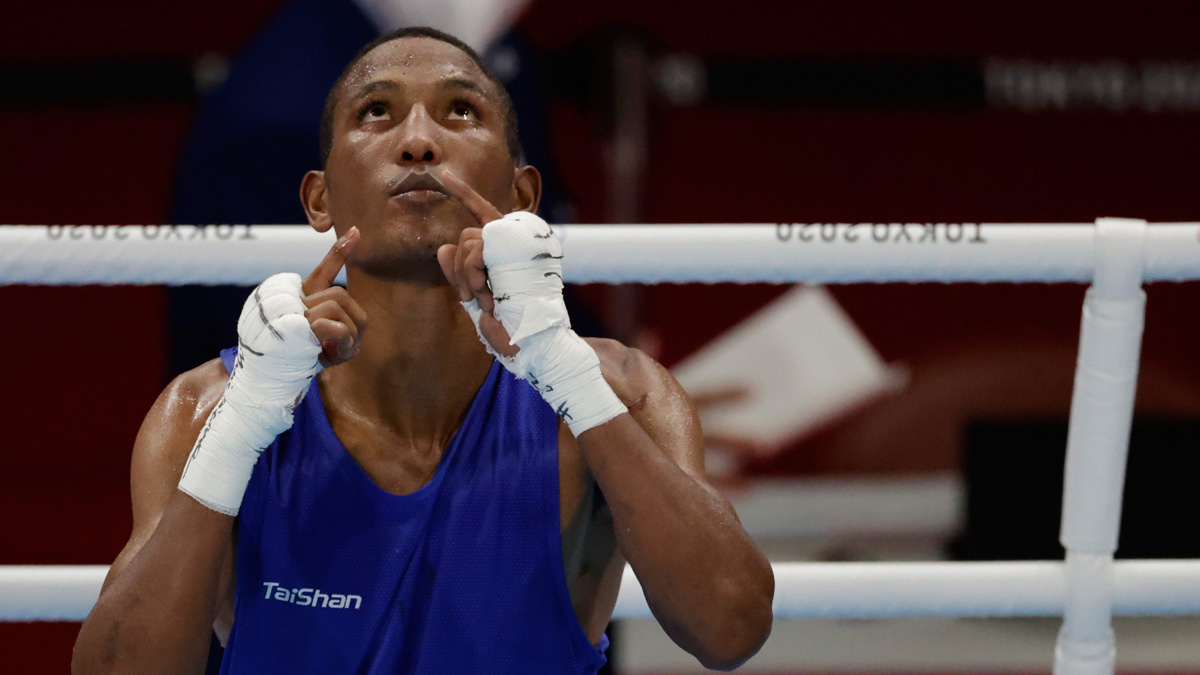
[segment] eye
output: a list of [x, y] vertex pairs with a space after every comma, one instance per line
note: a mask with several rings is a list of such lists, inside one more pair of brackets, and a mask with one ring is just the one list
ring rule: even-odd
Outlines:
[[383, 102], [376, 101], [366, 104], [359, 112], [359, 121], [376, 121], [390, 119], [388, 108]]
[[469, 102], [460, 100], [455, 102], [451, 107], [449, 115], [451, 119], [469, 121], [476, 121], [480, 118], [476, 107]]

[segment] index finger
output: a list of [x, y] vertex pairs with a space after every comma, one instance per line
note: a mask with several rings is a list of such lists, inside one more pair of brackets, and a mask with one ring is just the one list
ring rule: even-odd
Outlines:
[[488, 201], [470, 186], [450, 171], [446, 169], [441, 175], [443, 185], [451, 195], [459, 199], [462, 204], [468, 209], [481, 225], [500, 219], [504, 216], [498, 208]]
[[309, 276], [302, 282], [302, 290], [305, 295], [313, 294], [331, 287], [339, 272], [344, 266], [349, 253], [359, 238], [359, 232], [356, 227], [352, 227], [339, 238]]

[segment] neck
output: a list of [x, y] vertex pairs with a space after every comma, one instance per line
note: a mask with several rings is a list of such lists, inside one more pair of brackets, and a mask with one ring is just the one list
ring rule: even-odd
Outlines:
[[370, 321], [358, 355], [348, 362], [322, 372], [320, 376], [328, 407], [339, 416], [352, 417], [357, 422], [375, 427], [414, 447], [442, 448], [449, 440], [486, 375], [493, 359], [477, 338], [475, 329], [450, 285], [432, 285], [374, 277], [349, 267], [347, 290], [365, 311]]

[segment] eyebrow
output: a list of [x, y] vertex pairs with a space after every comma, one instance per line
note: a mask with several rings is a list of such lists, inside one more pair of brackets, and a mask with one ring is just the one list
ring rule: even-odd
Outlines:
[[370, 96], [372, 93], [383, 90], [393, 90], [403, 88], [399, 84], [391, 80], [377, 80], [369, 83], [362, 87], [350, 100], [358, 100]]
[[[460, 77], [455, 77], [442, 81], [438, 86], [442, 89], [459, 89], [473, 92], [490, 101], [493, 98], [487, 90], [474, 80]], [[376, 92], [386, 90], [401, 90], [404, 86], [393, 80], [375, 80], [363, 86], [350, 100], [355, 101], [367, 97]]]
[[440, 88], [447, 89], [461, 89], [474, 92], [486, 99], [492, 99], [491, 95], [480, 84], [473, 80], [459, 77], [455, 77], [444, 81], [440, 84]]

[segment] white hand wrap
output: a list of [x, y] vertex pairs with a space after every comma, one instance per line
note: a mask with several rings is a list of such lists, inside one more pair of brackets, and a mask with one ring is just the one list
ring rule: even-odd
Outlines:
[[[495, 302], [494, 313], [510, 335], [510, 343], [520, 348], [512, 359], [497, 354], [479, 333], [486, 347], [518, 378], [527, 379], [566, 422], [575, 436], [606, 422], [627, 411], [601, 374], [599, 359], [593, 349], [572, 330], [562, 295], [562, 246], [554, 232], [540, 217], [528, 212], [514, 212], [483, 227], [483, 256]], [[478, 330], [482, 311], [475, 299], [463, 303]]]
[[237, 515], [254, 466], [262, 451], [281, 433], [292, 426], [294, 409], [307, 391], [312, 379], [321, 368], [318, 361], [322, 349], [304, 314], [307, 308], [302, 301], [301, 278], [296, 274], [279, 274], [266, 279], [247, 299], [238, 322], [239, 347], [235, 364], [222, 397], [209, 417], [194, 446], [179, 482], [178, 488], [211, 509], [229, 515]]

